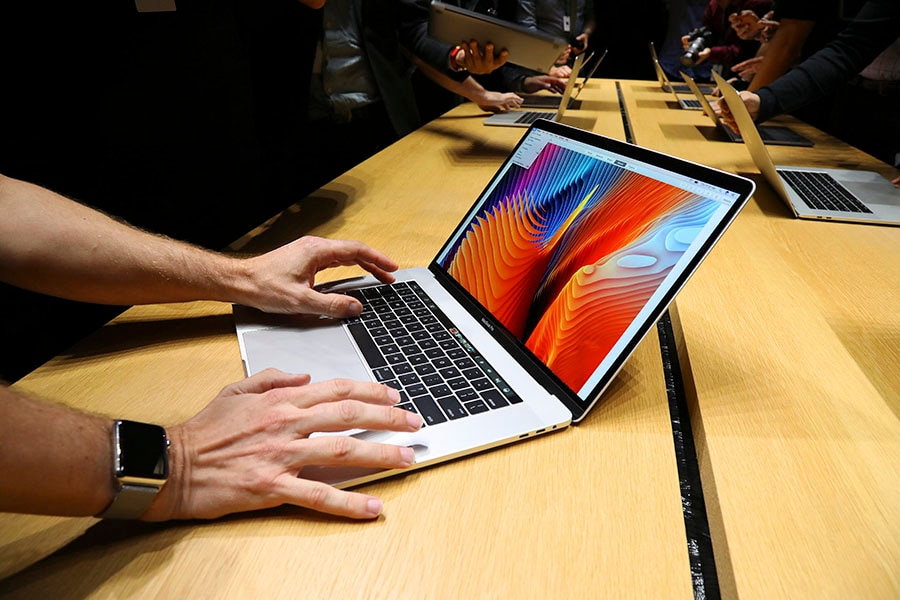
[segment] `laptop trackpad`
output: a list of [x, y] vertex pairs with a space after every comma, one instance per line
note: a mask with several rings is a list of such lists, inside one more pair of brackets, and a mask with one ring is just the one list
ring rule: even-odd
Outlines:
[[313, 382], [323, 381], [335, 378], [346, 378], [370, 382], [371, 378], [340, 322], [329, 319], [310, 318], [303, 330], [287, 328], [267, 329], [244, 332], [243, 339], [247, 356], [252, 358], [246, 369], [252, 374], [271, 367], [290, 373], [310, 373]]

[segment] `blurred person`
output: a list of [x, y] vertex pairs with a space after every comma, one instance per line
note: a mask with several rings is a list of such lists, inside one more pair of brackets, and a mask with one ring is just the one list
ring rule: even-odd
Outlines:
[[495, 54], [491, 43], [480, 47], [476, 40], [462, 41], [455, 46], [437, 41], [427, 35], [428, 9], [425, 2], [414, 0], [329, 0], [317, 16], [322, 20], [321, 32], [310, 71], [307, 119], [304, 129], [304, 139], [315, 139], [316, 143], [302, 145], [300, 159], [307, 179], [305, 192], [309, 193], [417, 128], [423, 124], [412, 79], [415, 61], [429, 65], [430, 70], [456, 82], [455, 89], [487, 109], [501, 111], [515, 105], [517, 101], [512, 95], [490, 94], [470, 80], [471, 75], [496, 69], [505, 64], [508, 54], [503, 48]]
[[682, 38], [683, 32], [695, 30], [701, 26], [703, 15], [708, 5], [708, 0], [677, 0], [668, 2], [668, 8], [667, 31], [664, 39], [658, 49], [658, 57], [660, 65], [670, 80], [679, 80], [681, 71], [685, 72], [698, 82], [707, 82], [711, 80], [709, 63], [702, 63], [689, 67], [684, 66], [680, 59], [684, 52]]
[[[764, 54], [755, 66], [755, 72], [747, 89], [753, 91], [771, 83], [800, 61], [820, 49], [843, 28], [842, 14], [845, 9], [843, 0], [778, 0], [774, 5], [774, 14], [771, 19], [779, 24], [766, 44]], [[855, 4], [851, 1], [848, 5]]]
[[[823, 98], [844, 92], [851, 96], [834, 120], [850, 122], [848, 129], [863, 135], [854, 144], [872, 153], [878, 158], [895, 166], [900, 162], [900, 113], [897, 109], [900, 103], [900, 4], [894, 0], [868, 0], [853, 20], [825, 47], [773, 82], [754, 91], [741, 91], [741, 97], [755, 121], [762, 122], [780, 114], [791, 113]], [[714, 107], [732, 127], [737, 127], [726, 103], [720, 99]], [[781, 35], [780, 29], [775, 38]]]
[[517, 3], [515, 22], [531, 30], [542, 32], [568, 41], [567, 50], [557, 59], [556, 63], [548, 72], [550, 76], [566, 79], [571, 73], [570, 64], [576, 55], [585, 51], [588, 47], [595, 27], [594, 10], [594, 3], [587, 0], [521, 0]]
[[[693, 63], [684, 65], [689, 66], [706, 62], [716, 65], [721, 65], [724, 71], [723, 76], [727, 78], [732, 77], [731, 66], [742, 62], [755, 56], [760, 46], [759, 41], [740, 38], [731, 24], [731, 16], [747, 11], [760, 16], [769, 12], [772, 5], [771, 0], [711, 0], [707, 5], [702, 20], [703, 27], [708, 34], [708, 40], [693, 59]], [[682, 48], [687, 51], [695, 38], [693, 36], [702, 35], [702, 30], [682, 37]]]

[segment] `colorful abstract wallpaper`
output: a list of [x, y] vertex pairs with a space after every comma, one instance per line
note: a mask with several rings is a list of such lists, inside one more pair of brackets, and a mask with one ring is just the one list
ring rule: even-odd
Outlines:
[[559, 146], [547, 144], [529, 168], [512, 165], [461, 238], [440, 264], [573, 390], [578, 393], [720, 205], [707, 198]]

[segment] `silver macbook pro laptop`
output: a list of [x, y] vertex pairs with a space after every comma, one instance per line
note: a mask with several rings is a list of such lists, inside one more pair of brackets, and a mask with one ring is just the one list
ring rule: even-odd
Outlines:
[[[597, 60], [592, 63], [593, 53], [583, 60], [582, 70], [583, 74], [578, 82], [576, 81], [575, 88], [571, 97], [568, 103], [567, 109], [576, 109], [580, 106], [577, 102], [578, 97], [603, 61], [608, 51], [604, 50]], [[523, 99], [522, 107], [527, 108], [541, 108], [558, 109], [561, 101], [561, 95], [537, 94], [520, 94]]]
[[540, 119], [552, 120], [557, 122], [561, 121], [570, 103], [578, 73], [583, 63], [584, 54], [579, 54], [575, 60], [567, 84], [556, 111], [544, 110], [513, 110], [503, 113], [496, 113], [485, 119], [484, 124], [491, 126], [505, 126], [528, 127], [533, 123]]
[[[757, 130], [764, 143], [770, 145], [780, 145], [810, 147], [814, 145], [812, 141], [784, 126], [768, 126], [758, 125]], [[740, 135], [718, 117], [712, 106], [692, 78], [685, 73], [681, 72], [682, 77], [697, 99], [701, 106], [704, 113], [712, 120], [716, 127], [729, 141], [739, 143], [743, 141]]]
[[735, 119], [745, 144], [755, 164], [778, 195], [799, 218], [893, 225], [900, 225], [900, 190], [879, 174], [868, 171], [806, 167], [776, 166], [758, 133], [751, 116], [736, 90], [719, 75], [713, 75]]
[[458, 44], [463, 40], [475, 39], [481, 44], [492, 43], [498, 54], [503, 48], [509, 52], [508, 62], [546, 73], [560, 55], [566, 51], [568, 45], [565, 39], [555, 37], [539, 31], [534, 31], [514, 23], [455, 6], [434, 1], [431, 4], [428, 29], [428, 35], [447, 44]]
[[[666, 74], [659, 61], [655, 46], [653, 42], [649, 42], [649, 49], [654, 69], [660, 86], [664, 91], [685, 94], [692, 93], [686, 84], [674, 84], [670, 82]], [[714, 90], [714, 85], [700, 83], [698, 86], [704, 94], [712, 94]]]
[[[319, 286], [324, 291], [354, 295], [364, 303], [362, 316], [344, 321], [313, 316], [270, 315], [236, 305], [233, 310], [242, 357], [248, 376], [271, 366], [289, 372], [310, 373], [314, 382], [339, 377], [382, 382], [400, 390], [402, 408], [422, 414], [426, 426], [414, 433], [364, 431], [344, 432], [369, 440], [413, 447], [418, 468], [558, 430], [583, 419], [744, 205], [755, 187], [751, 180], [542, 119], [530, 128], [427, 267], [399, 271], [392, 285], [384, 285], [369, 276]], [[308, 467], [300, 474], [345, 487], [402, 471]]]

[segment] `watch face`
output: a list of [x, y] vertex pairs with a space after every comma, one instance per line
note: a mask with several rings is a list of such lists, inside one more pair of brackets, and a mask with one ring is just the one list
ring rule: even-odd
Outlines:
[[117, 444], [117, 476], [164, 480], [168, 477], [167, 442], [165, 430], [161, 426], [131, 421], [118, 421], [115, 439]]

